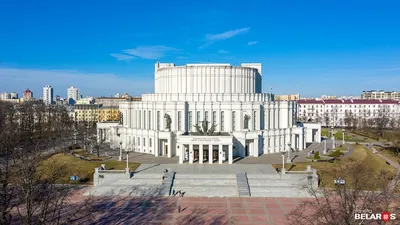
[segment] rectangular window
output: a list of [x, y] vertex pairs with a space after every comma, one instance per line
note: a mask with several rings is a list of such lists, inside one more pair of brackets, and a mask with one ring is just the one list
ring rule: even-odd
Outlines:
[[152, 147], [152, 138], [149, 138], [149, 147]]
[[148, 128], [151, 129], [151, 111], [149, 111], [148, 114]]
[[143, 114], [143, 129], [146, 129], [146, 112], [144, 109]]
[[143, 138], [143, 145], [145, 148], [146, 144], [146, 140], [147, 139]]
[[256, 111], [254, 111], [253, 116], [253, 129], [256, 130], [257, 130], [256, 125]]
[[189, 127], [188, 130], [191, 131], [192, 125], [192, 111], [189, 111], [189, 115], [188, 122]]
[[221, 111], [221, 131], [224, 131], [224, 111]]
[[197, 111], [197, 117], [196, 124], [199, 124], [200, 122], [200, 111]]
[[235, 131], [235, 121], [236, 117], [235, 119], [236, 115], [234, 110], [232, 113], [232, 131]]
[[138, 146], [140, 146], [140, 137], [138, 137]]
[[181, 111], [178, 111], [178, 131], [182, 130], [181, 129]]
[[216, 124], [216, 111], [213, 111], [213, 115], [212, 124]]
[[207, 120], [208, 122], [208, 111], [205, 111], [205, 118], [204, 116], [206, 122]]
[[139, 116], [138, 124], [138, 128], [141, 129], [142, 128], [141, 123], [142, 122], [141, 119], [141, 110], [138, 110], [138, 118]]
[[160, 130], [160, 111], [157, 111], [157, 130]]

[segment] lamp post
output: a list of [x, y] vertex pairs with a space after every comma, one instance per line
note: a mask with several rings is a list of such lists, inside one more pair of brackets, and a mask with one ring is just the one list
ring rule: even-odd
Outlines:
[[332, 148], [332, 152], [335, 148], [335, 133], [333, 125], [331, 128], [332, 128], [332, 141], [333, 139]]
[[285, 162], [284, 158], [285, 152], [282, 152], [282, 174], [285, 174], [285, 170], [286, 172], [285, 167]]
[[126, 168], [128, 172], [129, 170], [129, 153], [130, 152], [126, 151], [127, 156], [126, 161]]
[[291, 163], [291, 143], [286, 144], [288, 145], [288, 154], [287, 163]]
[[326, 143], [326, 139], [324, 139], [324, 149], [323, 153], [326, 154], [327, 152]]
[[123, 141], [119, 142], [120, 146], [120, 150], [119, 161], [122, 161], [122, 142]]
[[342, 129], [342, 143], [344, 146], [345, 142], [344, 135], [345, 129]]

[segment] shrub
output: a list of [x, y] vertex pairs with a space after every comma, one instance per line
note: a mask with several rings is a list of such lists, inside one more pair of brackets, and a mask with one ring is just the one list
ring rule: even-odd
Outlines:
[[320, 159], [319, 151], [318, 153], [317, 151], [314, 155], [314, 159]]

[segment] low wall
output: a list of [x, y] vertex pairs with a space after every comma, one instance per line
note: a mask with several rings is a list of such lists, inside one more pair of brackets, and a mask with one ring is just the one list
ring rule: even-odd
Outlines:
[[128, 179], [130, 178], [130, 174], [128, 170], [127, 169], [123, 170], [102, 170], [101, 166], [100, 168], [95, 168], [95, 172], [93, 176], [93, 182], [94, 186], [100, 185], [107, 182], [118, 179], [124, 179], [124, 178]]

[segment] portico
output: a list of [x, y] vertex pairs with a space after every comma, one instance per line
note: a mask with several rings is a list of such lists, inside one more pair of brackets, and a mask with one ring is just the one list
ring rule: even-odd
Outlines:
[[227, 162], [232, 165], [233, 161], [233, 143], [232, 136], [191, 136], [181, 135], [178, 140], [179, 163], [182, 164], [185, 162], [187, 162], [191, 164], [196, 163], [201, 164], [206, 163], [210, 164], [217, 163], [221, 164]]

